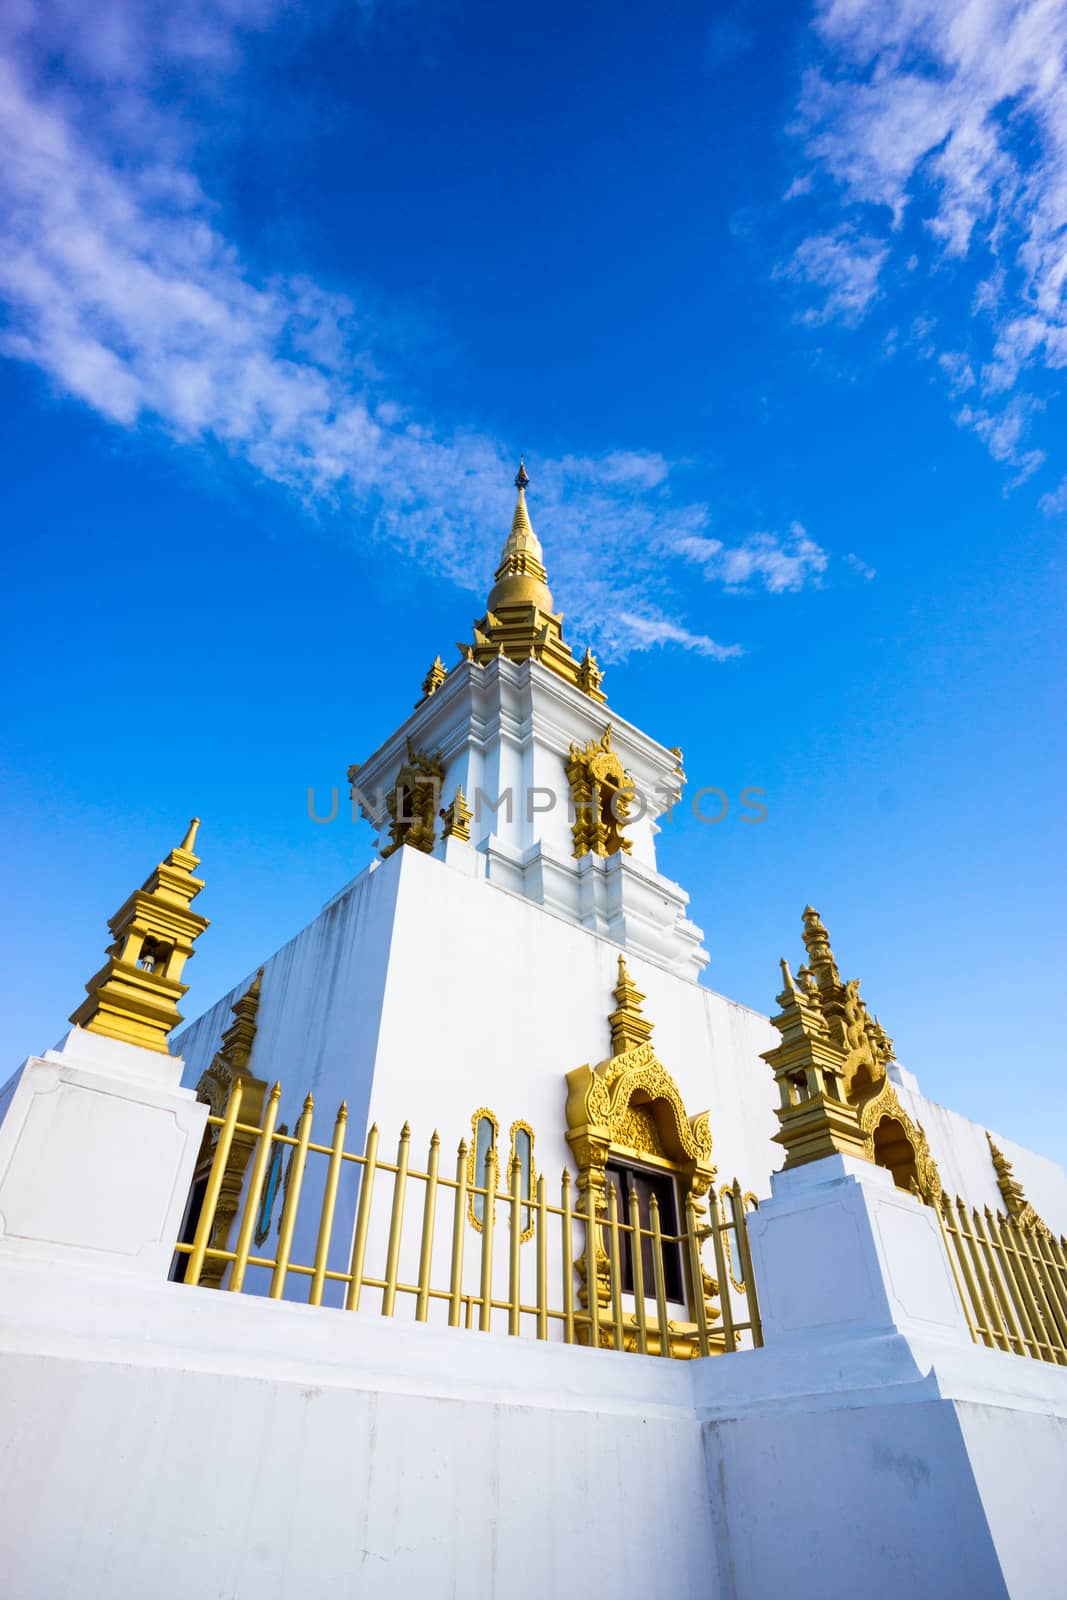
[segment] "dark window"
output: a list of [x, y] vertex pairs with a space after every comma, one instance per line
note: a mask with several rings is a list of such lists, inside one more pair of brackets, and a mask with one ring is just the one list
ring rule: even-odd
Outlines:
[[[607, 1180], [615, 1190], [620, 1223], [630, 1223], [630, 1192], [636, 1192], [642, 1237], [641, 1241], [643, 1286], [646, 1299], [653, 1298], [655, 1293], [653, 1242], [647, 1231], [651, 1228], [650, 1199], [655, 1194], [659, 1209], [660, 1230], [663, 1235], [662, 1258], [665, 1293], [668, 1300], [684, 1303], [685, 1297], [680, 1243], [676, 1239], [678, 1230], [675, 1181], [670, 1174], [617, 1161], [609, 1161], [606, 1170]], [[633, 1237], [628, 1231], [620, 1235], [622, 1247], [622, 1288], [625, 1293], [633, 1293]], [[610, 1249], [610, 1240], [605, 1238], [605, 1246]]]
[[[206, 1171], [193, 1179], [185, 1214], [177, 1243], [192, 1245], [200, 1218], [207, 1187], [209, 1173]], [[176, 1252], [173, 1259], [169, 1276], [171, 1281], [184, 1282], [189, 1258], [188, 1252]]]

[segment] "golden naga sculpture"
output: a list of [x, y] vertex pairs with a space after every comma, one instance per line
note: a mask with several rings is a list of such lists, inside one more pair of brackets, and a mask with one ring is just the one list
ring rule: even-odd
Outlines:
[[589, 650], [579, 663], [562, 637], [562, 615], [555, 612], [540, 543], [530, 522], [524, 494], [530, 481], [522, 459], [515, 480], [517, 499], [511, 526], [495, 576], [485, 615], [474, 624], [474, 644], [461, 643], [458, 647], [463, 658], [484, 665], [501, 654], [518, 663], [533, 658], [601, 704], [607, 699], [601, 688], [603, 674]]
[[[577, 1165], [578, 1209], [584, 1216], [591, 1188], [597, 1217], [607, 1217], [607, 1163], [612, 1156], [662, 1169], [675, 1179], [682, 1213], [691, 1197], [697, 1218], [704, 1218], [707, 1206], [699, 1203], [711, 1187], [715, 1173], [708, 1111], [689, 1117], [675, 1081], [657, 1057], [650, 1041], [653, 1025], [641, 1012], [644, 996], [633, 983], [623, 956], [618, 956], [618, 982], [614, 990], [616, 1007], [609, 1017], [613, 1054], [594, 1068], [585, 1065], [567, 1073], [566, 1135]], [[671, 1322], [668, 1334], [673, 1354], [695, 1354], [695, 1324]], [[598, 1238], [594, 1274], [599, 1305], [610, 1302], [610, 1262]], [[702, 1268], [702, 1292], [709, 1321], [719, 1318], [717, 1282]], [[589, 1305], [589, 1248], [577, 1264], [580, 1303]]]
[[632, 852], [632, 841], [621, 833], [628, 819], [634, 787], [611, 743], [612, 729], [609, 723], [600, 741], [591, 741], [582, 747], [572, 743], [566, 769], [575, 817], [572, 829], [574, 858], [579, 859], [590, 853], [604, 857], [623, 851]]
[[380, 854], [384, 860], [404, 845], [428, 854], [434, 850], [436, 821], [439, 808], [443, 770], [440, 752], [416, 748], [409, 737], [407, 743], [407, 761], [400, 767], [395, 785], [386, 797], [385, 803], [389, 818], [390, 841]]
[[995, 1143], [987, 1130], [987, 1139], [1000, 1193], [1008, 1216], [1015, 1225], [1022, 1230], [1038, 1232], [1051, 1237], [1051, 1231], [1032, 1205], [1027, 1199], [1021, 1183], [1015, 1178], [1012, 1164]]
[[780, 1012], [771, 1020], [782, 1041], [762, 1057], [773, 1068], [780, 1095], [778, 1141], [786, 1150], [786, 1170], [837, 1153], [868, 1160], [890, 1169], [897, 1185], [913, 1192], [928, 1203], [938, 1203], [943, 1185], [922, 1128], [906, 1114], [886, 1069], [893, 1056], [892, 1041], [861, 998], [859, 980], [842, 981], [825, 926], [811, 905], [803, 913], [806, 961], [794, 978], [785, 959], [780, 962], [784, 986], [778, 998]]
[[87, 997], [69, 1019], [81, 1028], [162, 1053], [168, 1053], [167, 1036], [183, 1019], [176, 1005], [189, 987], [179, 980], [185, 963], [191, 957], [195, 940], [209, 926], [208, 920], [189, 909], [204, 884], [193, 875], [200, 859], [193, 853], [200, 819], [193, 818], [184, 839], [155, 869], [143, 885], [128, 898], [109, 923], [113, 941], [107, 950], [107, 962], [86, 984]]
[[[220, 1047], [195, 1087], [197, 1098], [208, 1105], [212, 1115], [222, 1118], [235, 1080], [242, 1080], [241, 1123], [254, 1128], [260, 1124], [267, 1083], [249, 1073], [248, 1067], [256, 1034], [263, 971], [261, 967], [248, 990], [232, 1006], [232, 1021], [223, 1034]], [[225, 1251], [240, 1202], [245, 1173], [257, 1142], [256, 1135], [238, 1125], [233, 1134], [208, 1247]], [[220, 1132], [219, 1126], [207, 1124], [198, 1161], [197, 1174], [211, 1167]], [[219, 1287], [227, 1262], [209, 1256], [204, 1261], [199, 1282], [206, 1287]], [[274, 1094], [280, 1097], [280, 1085], [275, 1086]]]

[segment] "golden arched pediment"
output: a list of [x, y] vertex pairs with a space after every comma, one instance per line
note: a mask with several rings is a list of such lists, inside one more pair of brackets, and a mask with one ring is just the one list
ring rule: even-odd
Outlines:
[[641, 1149], [632, 1138], [636, 1112], [649, 1118], [666, 1159], [682, 1168], [689, 1167], [700, 1185], [693, 1183], [694, 1192], [703, 1194], [715, 1173], [708, 1111], [689, 1117], [677, 1085], [648, 1042], [605, 1060], [594, 1068], [584, 1065], [568, 1074], [567, 1124], [569, 1141], [574, 1145], [576, 1139], [607, 1149], [614, 1146]]
[[[929, 1204], [939, 1204], [942, 1192], [942, 1184], [937, 1166], [932, 1155], [922, 1125], [914, 1122], [905, 1111], [890, 1080], [886, 1078], [878, 1091], [861, 1106], [859, 1113], [859, 1127], [866, 1143], [867, 1159], [886, 1166], [877, 1147], [878, 1130], [885, 1125], [895, 1125], [910, 1148], [914, 1171], [913, 1185], [920, 1198]], [[898, 1175], [890, 1163], [895, 1179]]]

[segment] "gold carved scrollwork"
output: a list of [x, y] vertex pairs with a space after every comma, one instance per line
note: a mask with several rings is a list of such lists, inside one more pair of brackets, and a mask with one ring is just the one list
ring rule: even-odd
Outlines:
[[[907, 1187], [927, 1204], [938, 1205], [942, 1194], [942, 1182], [921, 1124], [915, 1123], [904, 1110], [891, 1082], [887, 1078], [879, 1091], [862, 1105], [859, 1116], [860, 1129], [865, 1138], [867, 1159], [878, 1164], [888, 1165], [900, 1187]], [[905, 1157], [902, 1167], [886, 1159], [879, 1161], [881, 1153], [879, 1141], [882, 1134], [894, 1136], [895, 1145], [899, 1150], [902, 1140], [910, 1149], [910, 1157]]]
[[572, 743], [566, 769], [575, 817], [572, 827], [573, 853], [577, 860], [590, 853], [603, 857], [632, 850], [632, 842], [621, 833], [628, 819], [634, 787], [617, 754], [611, 748], [612, 727], [609, 723], [600, 741], [591, 741], [582, 747]]

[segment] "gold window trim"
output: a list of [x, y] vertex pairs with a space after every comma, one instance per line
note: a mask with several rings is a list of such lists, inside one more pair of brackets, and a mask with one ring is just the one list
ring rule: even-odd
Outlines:
[[497, 1177], [499, 1183], [499, 1160], [498, 1155], [500, 1127], [499, 1120], [491, 1109], [483, 1106], [478, 1108], [472, 1115], [471, 1122], [472, 1134], [467, 1157], [467, 1174], [468, 1194], [467, 1201], [468, 1219], [476, 1231], [480, 1233], [484, 1230], [482, 1222], [475, 1214], [475, 1187], [483, 1187], [478, 1181], [476, 1169], [478, 1124], [484, 1119], [489, 1121], [493, 1128], [493, 1137], [488, 1158], [495, 1163], [497, 1168]]
[[518, 1159], [516, 1149], [516, 1134], [522, 1130], [528, 1135], [530, 1143], [530, 1192], [528, 1201], [523, 1197], [529, 1219], [528, 1225], [520, 1232], [520, 1242], [526, 1242], [533, 1236], [535, 1225], [535, 1212], [537, 1177], [535, 1154], [535, 1134], [530, 1124], [523, 1119], [515, 1119], [509, 1128], [510, 1151], [508, 1171], [509, 1183], [512, 1166]]
[[[653, 1027], [639, 1010], [644, 997], [633, 985], [623, 956], [619, 957], [619, 984], [614, 991], [618, 1006], [611, 1019], [616, 1053], [594, 1067], [585, 1065], [567, 1073], [566, 1136], [577, 1165], [578, 1210], [584, 1214], [592, 1187], [596, 1216], [607, 1220], [606, 1167], [611, 1158], [653, 1166], [670, 1174], [675, 1180], [679, 1228], [684, 1230], [687, 1200], [692, 1199], [698, 1218], [705, 1219], [704, 1197], [711, 1188], [717, 1169], [713, 1160], [709, 1112], [690, 1116], [674, 1079], [657, 1056], [648, 1038]], [[700, 1286], [691, 1282], [690, 1264], [683, 1254], [683, 1273], [691, 1310], [694, 1295], [702, 1291], [709, 1323], [720, 1319], [718, 1283], [702, 1266]], [[610, 1305], [610, 1264], [601, 1239], [597, 1239], [595, 1271], [598, 1304]], [[668, 1333], [674, 1355], [696, 1352], [696, 1325], [672, 1321]], [[588, 1247], [575, 1266], [580, 1279], [579, 1296], [582, 1306], [589, 1306]], [[623, 1049], [624, 1041], [643, 1033], [642, 1042]]]

